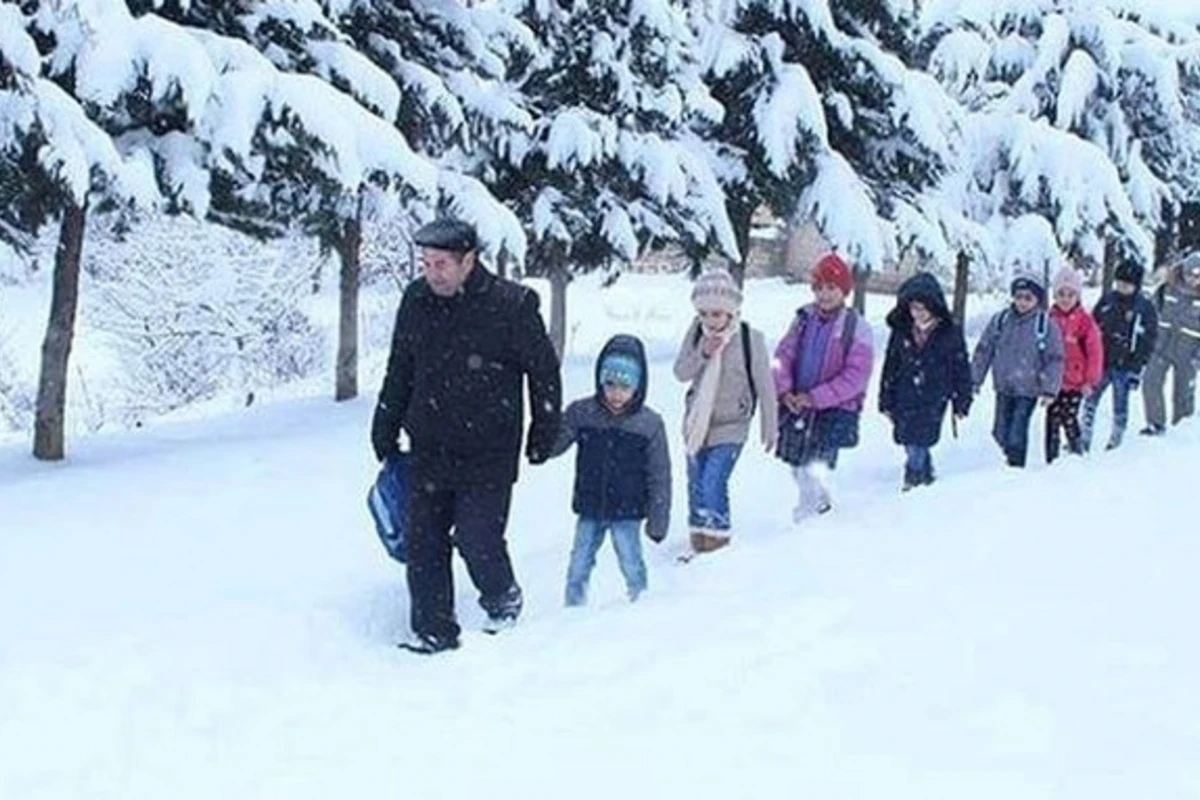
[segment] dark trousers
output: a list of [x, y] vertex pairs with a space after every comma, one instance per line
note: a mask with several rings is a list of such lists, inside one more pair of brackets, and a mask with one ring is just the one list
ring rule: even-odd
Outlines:
[[1026, 462], [1030, 421], [1037, 402], [1037, 398], [1016, 396], [1007, 394], [998, 394], [996, 398], [995, 419], [993, 429], [993, 438], [1002, 449], [1009, 465], [1016, 467], [1024, 467]]
[[1078, 454], [1083, 452], [1081, 439], [1080, 410], [1083, 399], [1082, 392], [1073, 390], [1062, 390], [1046, 409], [1045, 432], [1045, 455], [1047, 463], [1051, 463], [1058, 458], [1061, 448], [1061, 438], [1065, 434], [1068, 452]]
[[905, 445], [906, 457], [904, 477], [906, 485], [911, 486], [932, 483], [934, 479], [934, 473], [930, 447], [917, 445]]
[[520, 612], [521, 594], [515, 580], [505, 538], [512, 491], [511, 485], [450, 490], [430, 490], [417, 484], [411, 494], [409, 504], [410, 523], [407, 543], [407, 579], [410, 597], [411, 628], [417, 634], [455, 639], [461, 631], [455, 617], [452, 565], [452, 546], [456, 546], [464, 560], [473, 583], [480, 593], [479, 603], [491, 617], [515, 616]]

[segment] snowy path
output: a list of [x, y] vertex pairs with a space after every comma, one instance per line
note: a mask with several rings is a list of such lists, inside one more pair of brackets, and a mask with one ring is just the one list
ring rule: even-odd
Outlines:
[[[407, 656], [392, 646], [404, 627], [405, 601], [400, 573], [383, 559], [365, 518], [363, 491], [373, 472], [364, 438], [369, 405], [306, 401], [80, 444], [66, 468], [35, 466], [17, 449], [0, 454], [0, 798], [463, 796], [537, 797], [686, 796], [1177, 798], [1200, 796], [1200, 655], [1195, 629], [1197, 554], [1190, 499], [1200, 467], [1200, 430], [1024, 475], [1003, 472], [987, 437], [988, 403], [938, 455], [943, 480], [929, 491], [898, 495], [898, 455], [876, 415], [865, 417], [862, 448], [844, 458], [836, 513], [795, 531], [789, 521], [792, 489], [782, 466], [748, 450], [734, 485], [742, 538], [720, 557], [679, 569], [668, 562], [685, 533], [677, 523], [669, 546], [649, 550], [652, 591], [637, 607], [623, 603], [614, 558], [602, 551], [588, 610], [560, 609], [561, 580], [569, 547], [571, 458], [526, 474], [517, 496], [511, 539], [529, 610], [518, 629], [498, 640], [469, 633], [460, 652], [430, 661]], [[680, 394], [659, 362], [650, 398], [677, 425]], [[469, 629], [481, 619], [463, 579], [459, 611]], [[579, 395], [589, 378], [586, 368], [569, 368], [568, 396]]]

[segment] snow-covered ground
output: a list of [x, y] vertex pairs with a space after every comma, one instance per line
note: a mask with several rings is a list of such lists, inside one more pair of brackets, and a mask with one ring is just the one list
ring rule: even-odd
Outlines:
[[[573, 456], [525, 472], [516, 493], [510, 540], [528, 608], [518, 628], [494, 639], [475, 632], [482, 618], [464, 572], [459, 572], [459, 610], [467, 631], [462, 651], [426, 660], [395, 649], [408, 615], [402, 574], [375, 541], [363, 500], [374, 470], [366, 440], [371, 398], [338, 406], [324, 399], [288, 401], [226, 416], [157, 423], [142, 431], [75, 439], [67, 465], [36, 465], [21, 441], [0, 450], [0, 798], [657, 797], [972, 798], [1200, 798], [1200, 641], [1194, 633], [1200, 568], [1191, 501], [1200, 464], [1200, 425], [1186, 425], [1151, 443], [1133, 435], [1125, 449], [1019, 473], [1005, 470], [988, 436], [992, 401], [986, 392], [967, 423], [935, 453], [941, 480], [930, 489], [899, 495], [900, 455], [879, 415], [865, 414], [861, 447], [843, 456], [833, 514], [797, 528], [791, 524], [792, 487], [783, 465], [749, 448], [734, 479], [735, 546], [682, 568], [671, 562], [686, 538], [682, 457], [676, 444], [675, 527], [664, 546], [647, 545], [652, 590], [636, 606], [624, 602], [614, 557], [606, 546], [594, 575], [591, 607], [564, 610], [560, 599], [573, 522], [568, 506]], [[605, 293], [586, 280], [573, 289], [572, 338], [565, 371], [568, 398], [590, 391], [590, 355], [611, 332], [641, 333], [654, 357], [649, 400], [678, 431], [682, 391], [668, 368], [689, 313], [683, 279], [626, 277]], [[757, 282], [750, 287], [746, 315], [775, 338], [807, 290]], [[883, 301], [871, 310], [881, 340]], [[1040, 461], [1039, 420], [1032, 461]], [[1130, 427], [1141, 426], [1138, 397]]]

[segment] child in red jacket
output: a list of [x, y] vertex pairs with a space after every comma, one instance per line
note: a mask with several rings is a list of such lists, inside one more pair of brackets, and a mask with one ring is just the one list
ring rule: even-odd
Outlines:
[[1045, 451], [1047, 463], [1053, 462], [1060, 453], [1061, 433], [1065, 432], [1068, 452], [1079, 454], [1083, 453], [1079, 416], [1082, 402], [1100, 382], [1103, 375], [1104, 357], [1101, 331], [1091, 314], [1080, 303], [1083, 283], [1081, 274], [1069, 266], [1064, 266], [1053, 280], [1054, 303], [1049, 315], [1063, 336], [1065, 359], [1062, 386], [1057, 396], [1047, 407], [1045, 430]]

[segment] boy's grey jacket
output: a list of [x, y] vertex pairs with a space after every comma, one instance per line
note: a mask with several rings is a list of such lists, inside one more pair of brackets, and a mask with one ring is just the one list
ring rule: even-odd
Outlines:
[[1014, 309], [1009, 308], [992, 317], [976, 347], [972, 361], [972, 380], [977, 392], [991, 369], [995, 393], [1021, 397], [1055, 397], [1061, 388], [1064, 366], [1064, 347], [1061, 333], [1056, 325], [1047, 317], [1044, 321], [1044, 337], [1039, 345], [1039, 316], [1047, 313], [1039, 308], [1020, 316]]
[[1200, 355], [1200, 293], [1191, 289], [1176, 272], [1171, 279], [1158, 290], [1156, 299], [1159, 313], [1158, 320], [1158, 335], [1155, 354], [1173, 363], [1184, 364], [1195, 363]]

